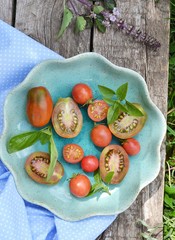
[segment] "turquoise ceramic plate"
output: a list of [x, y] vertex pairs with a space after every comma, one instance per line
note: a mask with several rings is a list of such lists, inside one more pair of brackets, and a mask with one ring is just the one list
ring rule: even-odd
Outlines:
[[[0, 153], [3, 163], [9, 168], [13, 175], [16, 183], [17, 188], [22, 197], [28, 201], [47, 208], [62, 219], [73, 221], [82, 219], [96, 215], [108, 215], [120, 213], [128, 208], [133, 202], [143, 187], [153, 181], [158, 174], [160, 169], [160, 148], [166, 129], [165, 119], [159, 109], [153, 103], [150, 98], [144, 79], [137, 73], [129, 69], [116, 66], [100, 55], [93, 53], [85, 53], [66, 60], [54, 60], [44, 61], [33, 69], [28, 75], [24, 81], [9, 94], [6, 100], [4, 110], [4, 130], [0, 140]], [[73, 165], [67, 163], [63, 160], [62, 153], [62, 149], [65, 144], [72, 142], [80, 144], [84, 149], [85, 155], [93, 154], [99, 157], [101, 149], [94, 147], [90, 140], [90, 136], [89, 132], [93, 125], [87, 116], [85, 109], [81, 108], [84, 118], [84, 124], [81, 132], [75, 139], [63, 139], [54, 135], [59, 154], [59, 160], [64, 166], [65, 170], [65, 174], [59, 184], [52, 186], [44, 186], [36, 183], [28, 177], [24, 169], [24, 164], [27, 157], [31, 152], [42, 150], [47, 152], [47, 147], [36, 144], [29, 148], [9, 155], [6, 149], [6, 144], [9, 138], [17, 134], [27, 131], [33, 130], [32, 126], [27, 121], [25, 112], [26, 98], [27, 93], [30, 88], [41, 85], [47, 87], [51, 94], [55, 103], [59, 97], [66, 97], [71, 95], [71, 90], [74, 85], [80, 82], [87, 83], [93, 89], [93, 93], [96, 98], [101, 98], [97, 85], [100, 84], [115, 89], [125, 82], [129, 82], [129, 88], [127, 96], [128, 101], [141, 103], [148, 114], [148, 119], [144, 128], [136, 137], [141, 144], [141, 151], [138, 156], [130, 157], [130, 169], [124, 180], [119, 184], [115, 186], [110, 186], [111, 195], [105, 193], [82, 199], [75, 198], [70, 193], [68, 187], [68, 179], [75, 173], [82, 172], [79, 164]], [[92, 182], [93, 182], [93, 174], [88, 174]], [[113, 139], [113, 143], [117, 143], [117, 139]]]

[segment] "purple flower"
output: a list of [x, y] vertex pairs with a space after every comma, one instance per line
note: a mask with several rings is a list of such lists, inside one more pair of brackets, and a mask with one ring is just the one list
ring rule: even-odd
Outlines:
[[113, 7], [113, 15], [115, 15], [117, 17], [121, 16], [120, 15], [120, 14], [119, 10], [115, 7], [114, 9]]
[[96, 19], [96, 14], [94, 12], [90, 12], [92, 13], [88, 16], [91, 17], [89, 18]]
[[103, 23], [102, 24], [106, 27], [110, 27], [110, 22], [106, 20], [105, 20], [101, 22]]
[[116, 16], [115, 16], [112, 14], [109, 15], [109, 19], [111, 22], [115, 22], [116, 20]]

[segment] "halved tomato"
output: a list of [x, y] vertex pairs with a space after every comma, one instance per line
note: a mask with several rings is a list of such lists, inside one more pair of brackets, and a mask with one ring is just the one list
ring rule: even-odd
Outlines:
[[96, 122], [99, 122], [103, 120], [107, 117], [107, 113], [109, 108], [108, 104], [103, 100], [97, 100], [93, 101], [90, 105], [89, 103], [88, 110], [87, 108], [89, 118]]
[[[100, 171], [100, 175], [103, 181], [107, 183], [113, 184], [117, 184], [121, 182], [127, 173], [129, 168], [129, 159], [128, 155], [122, 146], [115, 144], [111, 144], [113, 145], [108, 145], [108, 146], [104, 148], [100, 156], [100, 166], [99, 164]], [[112, 176], [112, 177], [108, 183], [108, 178], [111, 174]]]
[[52, 120], [53, 126], [57, 134], [62, 137], [67, 138], [73, 138], [77, 136], [80, 132], [82, 128], [83, 121], [83, 117], [81, 112], [78, 106], [72, 98], [68, 97], [66, 98], [61, 98], [59, 99], [54, 107], [52, 115]]
[[83, 159], [84, 155], [84, 151], [83, 151], [82, 147], [77, 144], [68, 144], [64, 146], [63, 149], [63, 157], [67, 163], [68, 162], [74, 164], [79, 162]]

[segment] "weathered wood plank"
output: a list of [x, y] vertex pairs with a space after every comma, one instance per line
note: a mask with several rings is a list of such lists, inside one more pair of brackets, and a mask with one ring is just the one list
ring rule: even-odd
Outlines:
[[[105, 56], [115, 64], [133, 69], [140, 73], [146, 80], [151, 97], [154, 103], [158, 106], [166, 117], [167, 105], [168, 70], [169, 29], [169, 22], [167, 19], [169, 16], [169, 2], [161, 0], [157, 3], [151, 0], [146, 1], [134, 0], [125, 0], [123, 1], [117, 1], [117, 5], [121, 12], [121, 17], [126, 19], [127, 23], [131, 23], [145, 32], [152, 35], [158, 39], [162, 45], [160, 51], [156, 54], [141, 44], [133, 41], [130, 37], [128, 37], [121, 32], [116, 30], [115, 28], [108, 30], [106, 34], [101, 34], [95, 30], [94, 35], [94, 51], [100, 53]], [[155, 226], [162, 224], [163, 206], [164, 170], [163, 166], [165, 157], [165, 145], [162, 144], [161, 152], [162, 166], [160, 173], [156, 180], [143, 189], [131, 207], [123, 213], [119, 215], [118, 219], [97, 239], [111, 239], [118, 240], [141, 239], [141, 233], [145, 230], [138, 226], [137, 221], [139, 219], [143, 219], [151, 226]], [[157, 239], [162, 239], [162, 231], [157, 237]]]
[[11, 25], [13, 25], [14, 11], [15, 10], [14, 7], [15, 7], [14, 4], [14, 0], [1, 0], [0, 3], [0, 19]]
[[63, 1], [57, 0], [48, 0], [44, 1], [40, 0], [34, 1], [36, 0], [24, 0], [17, 2], [16, 13], [16, 18], [15, 27], [49, 48], [60, 54], [65, 57], [70, 57], [80, 53], [89, 51], [90, 47], [90, 30], [86, 30], [80, 36], [73, 34], [73, 33], [71, 28], [68, 28], [62, 38], [58, 40], [57, 38], [57, 34], [60, 27], [63, 11]]

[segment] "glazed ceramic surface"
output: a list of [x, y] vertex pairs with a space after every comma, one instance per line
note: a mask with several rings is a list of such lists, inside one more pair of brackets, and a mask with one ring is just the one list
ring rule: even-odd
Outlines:
[[[166, 125], [164, 117], [158, 108], [154, 105], [149, 96], [148, 90], [144, 80], [138, 73], [128, 69], [116, 66], [100, 55], [93, 53], [84, 53], [65, 60], [51, 60], [45, 61], [35, 67], [28, 75], [25, 80], [10, 93], [6, 100], [4, 108], [4, 130], [0, 140], [0, 155], [3, 162], [9, 169], [14, 177], [17, 189], [21, 196], [28, 201], [39, 205], [45, 207], [64, 220], [74, 221], [97, 215], [108, 215], [120, 213], [127, 209], [133, 202], [143, 187], [147, 185], [156, 178], [160, 169], [160, 146], [166, 131]], [[59, 154], [59, 160], [63, 165], [65, 170], [65, 174], [61, 181], [57, 184], [52, 186], [42, 185], [35, 182], [26, 174], [24, 167], [25, 161], [29, 154], [35, 151], [48, 151], [47, 145], [41, 145], [38, 143], [21, 151], [11, 154], [8, 153], [6, 148], [7, 142], [12, 136], [35, 129], [28, 122], [25, 111], [26, 101], [26, 96], [29, 89], [36, 86], [45, 86], [51, 93], [54, 103], [61, 97], [71, 96], [71, 90], [74, 85], [80, 82], [87, 83], [93, 90], [93, 94], [95, 98], [102, 98], [98, 89], [98, 85], [103, 85], [115, 90], [122, 84], [128, 82], [128, 87], [127, 100], [131, 102], [138, 102], [143, 106], [148, 116], [147, 122], [141, 132], [135, 138], [141, 143], [141, 152], [137, 155], [130, 158], [130, 168], [125, 178], [119, 185], [109, 186], [111, 194], [103, 193], [97, 193], [93, 196], [81, 199], [72, 196], [69, 191], [69, 179], [73, 173], [78, 173], [82, 172], [80, 164], [73, 165], [65, 162], [62, 156], [62, 149], [65, 144], [70, 143], [76, 143], [83, 147], [85, 155], [94, 155], [99, 158], [102, 148], [98, 148], [94, 146], [90, 139], [90, 131], [94, 124], [87, 116], [86, 107], [80, 107], [83, 114], [83, 127], [81, 133], [76, 137], [72, 139], [63, 139], [54, 133], [54, 138]], [[94, 183], [93, 174], [88, 174], [92, 183]], [[119, 143], [117, 139], [113, 138], [112, 143]]]

